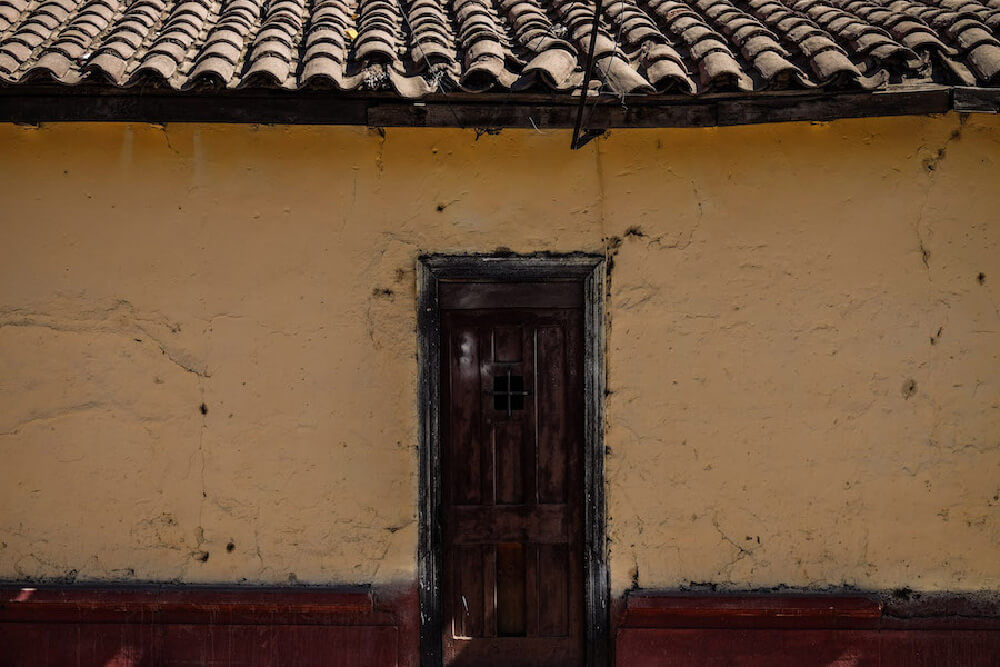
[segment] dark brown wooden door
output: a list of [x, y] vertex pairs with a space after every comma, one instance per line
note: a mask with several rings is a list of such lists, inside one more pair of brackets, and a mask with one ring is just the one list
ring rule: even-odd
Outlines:
[[442, 299], [442, 387], [443, 653], [445, 665], [558, 667], [583, 665], [583, 488], [582, 285], [516, 285], [480, 284], [449, 285]]

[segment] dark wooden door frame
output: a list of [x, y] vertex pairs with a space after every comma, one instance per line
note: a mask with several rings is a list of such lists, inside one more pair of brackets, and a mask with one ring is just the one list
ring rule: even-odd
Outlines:
[[584, 563], [585, 581], [586, 667], [609, 667], [609, 588], [605, 508], [603, 423], [604, 365], [604, 306], [605, 264], [603, 256], [574, 254], [549, 256], [429, 255], [420, 257], [418, 265], [419, 455], [419, 523], [418, 568], [421, 667], [438, 667], [442, 666], [440, 561], [442, 541], [440, 521], [441, 482], [440, 439], [440, 313], [438, 301], [438, 284], [442, 281], [516, 282], [521, 281], [573, 281], [582, 283], [585, 291], [584, 336], [584, 423], [585, 544]]

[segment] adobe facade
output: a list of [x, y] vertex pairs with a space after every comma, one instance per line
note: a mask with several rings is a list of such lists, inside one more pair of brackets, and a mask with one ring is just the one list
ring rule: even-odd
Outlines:
[[3, 239], [0, 268], [0, 579], [14, 581], [412, 586], [417, 568], [417, 258], [425, 253], [593, 253], [607, 256], [606, 483], [612, 597], [631, 589], [751, 589], [980, 591], [1000, 588], [1000, 200], [1000, 121], [997, 116], [942, 116], [679, 130], [622, 130], [570, 152], [568, 132], [442, 130], [116, 123], [0, 126]]

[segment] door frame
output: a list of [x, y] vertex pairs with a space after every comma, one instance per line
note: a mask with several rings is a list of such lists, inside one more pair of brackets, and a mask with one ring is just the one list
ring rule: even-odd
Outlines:
[[584, 285], [584, 480], [585, 490], [584, 543], [585, 667], [609, 667], [610, 602], [604, 473], [603, 406], [605, 376], [604, 343], [605, 256], [580, 253], [522, 255], [505, 254], [423, 255], [418, 260], [418, 398], [419, 426], [418, 439], [419, 491], [418, 588], [420, 620], [420, 667], [442, 667], [441, 549], [442, 545], [440, 518], [441, 493], [440, 386], [440, 314], [437, 285], [442, 281], [516, 282], [521, 281], [572, 281]]

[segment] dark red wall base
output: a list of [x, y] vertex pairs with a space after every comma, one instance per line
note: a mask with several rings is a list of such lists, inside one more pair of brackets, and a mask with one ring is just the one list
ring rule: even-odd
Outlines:
[[8, 624], [0, 626], [1, 665], [102, 666], [219, 665], [283, 665], [290, 666], [334, 665], [338, 667], [373, 667], [397, 665], [397, 630], [390, 626], [326, 627], [322, 626], [202, 625], [72, 624]]
[[1000, 619], [993, 617], [958, 617], [945, 609], [939, 614], [908, 617], [888, 617], [876, 599], [860, 597], [820, 596], [697, 596], [691, 595], [632, 595], [628, 600], [615, 637], [617, 667], [889, 667], [1000, 667]]
[[58, 588], [0, 587], [0, 666], [154, 667], [179, 665], [385, 667], [417, 664], [416, 595], [410, 591], [383, 591], [377, 596], [367, 589], [276, 589], [173, 587], [96, 588], [83, 586]]
[[[396, 590], [287, 588], [283, 589], [150, 586], [146, 587], [57, 587], [0, 586], [0, 667], [74, 666], [83, 667], [155, 667], [181, 665], [249, 666], [417, 667], [419, 663], [419, 617], [415, 586]], [[642, 593], [617, 601], [614, 648], [618, 667], [1000, 667], [1000, 615], [994, 606], [977, 607], [957, 598], [948, 603], [884, 607], [876, 597], [796, 595], [691, 595]]]

